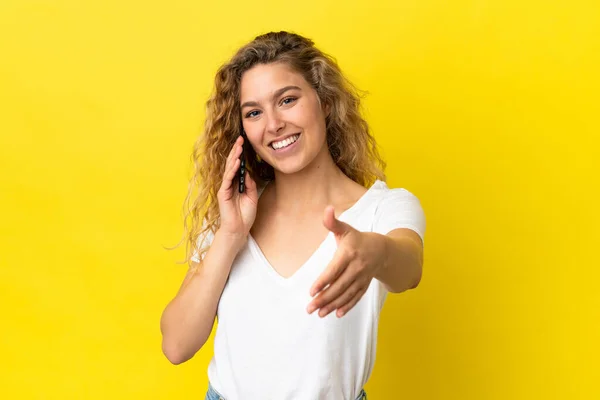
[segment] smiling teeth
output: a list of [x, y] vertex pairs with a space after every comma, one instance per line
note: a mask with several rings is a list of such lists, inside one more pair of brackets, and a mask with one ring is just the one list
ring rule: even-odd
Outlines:
[[295, 135], [279, 142], [275, 142], [271, 145], [275, 150], [283, 148], [288, 146], [295, 142], [299, 137], [299, 133]]

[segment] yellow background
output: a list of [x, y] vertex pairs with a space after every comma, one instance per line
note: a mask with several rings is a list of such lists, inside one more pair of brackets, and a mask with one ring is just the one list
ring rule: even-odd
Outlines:
[[418, 289], [390, 297], [382, 315], [377, 363], [367, 389], [371, 399], [600, 399], [600, 326], [598, 204], [600, 7], [597, 1], [460, 0], [251, 2], [239, 1], [3, 1], [0, 5], [0, 209], [1, 399], [201, 399], [207, 386], [206, 367], [212, 352], [212, 341], [191, 361], [175, 368], [161, 355], [159, 321], [162, 309], [175, 293], [186, 269], [177, 263], [184, 249], [168, 252], [161, 247], [175, 245], [182, 234], [181, 207], [186, 192], [191, 147], [200, 129], [215, 70], [235, 49], [258, 34], [271, 30], [289, 29], [313, 38], [322, 49], [334, 55], [350, 78], [370, 94], [365, 101], [366, 114], [388, 161], [389, 185], [406, 187], [420, 198], [428, 220], [424, 277]]

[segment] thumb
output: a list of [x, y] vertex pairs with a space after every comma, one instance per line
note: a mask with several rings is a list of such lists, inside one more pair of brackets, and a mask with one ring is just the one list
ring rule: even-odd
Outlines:
[[335, 216], [335, 210], [333, 206], [327, 206], [325, 210], [324, 215], [323, 223], [325, 227], [336, 235], [336, 237], [342, 237], [354, 229], [353, 227], [339, 220]]
[[246, 170], [245, 177], [246, 192], [249, 197], [253, 199], [257, 199], [258, 197], [258, 190], [256, 182], [253, 178], [251, 173], [249, 172], [251, 171]]

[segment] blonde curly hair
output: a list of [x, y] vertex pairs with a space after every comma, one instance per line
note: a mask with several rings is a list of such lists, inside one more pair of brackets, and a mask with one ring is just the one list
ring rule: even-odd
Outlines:
[[[189, 262], [195, 254], [200, 260], [209, 248], [204, 238], [216, 233], [219, 226], [219, 212], [217, 193], [221, 185], [227, 156], [242, 130], [242, 122], [240, 104], [240, 85], [242, 74], [258, 64], [283, 63], [299, 73], [315, 90], [321, 103], [331, 108], [326, 120], [326, 133], [328, 148], [335, 163], [350, 179], [365, 187], [369, 187], [377, 179], [385, 181], [384, 171], [386, 164], [379, 154], [376, 142], [369, 130], [369, 126], [361, 115], [359, 91], [343, 75], [335, 60], [315, 47], [313, 41], [297, 34], [281, 31], [260, 35], [237, 51], [230, 61], [220, 67], [215, 78], [213, 93], [207, 103], [204, 134], [196, 140], [191, 158], [194, 165], [194, 174], [190, 182], [184, 205], [184, 236], [181, 240], [186, 240], [186, 258], [182, 263]], [[273, 167], [259, 160], [252, 146], [246, 146], [247, 169], [260, 187], [275, 179]]]

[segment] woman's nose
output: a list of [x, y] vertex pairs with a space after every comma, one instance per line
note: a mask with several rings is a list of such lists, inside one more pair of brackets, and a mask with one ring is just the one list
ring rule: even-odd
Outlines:
[[272, 114], [268, 116], [267, 129], [272, 133], [277, 133], [285, 127], [285, 124], [283, 120], [275, 113]]

